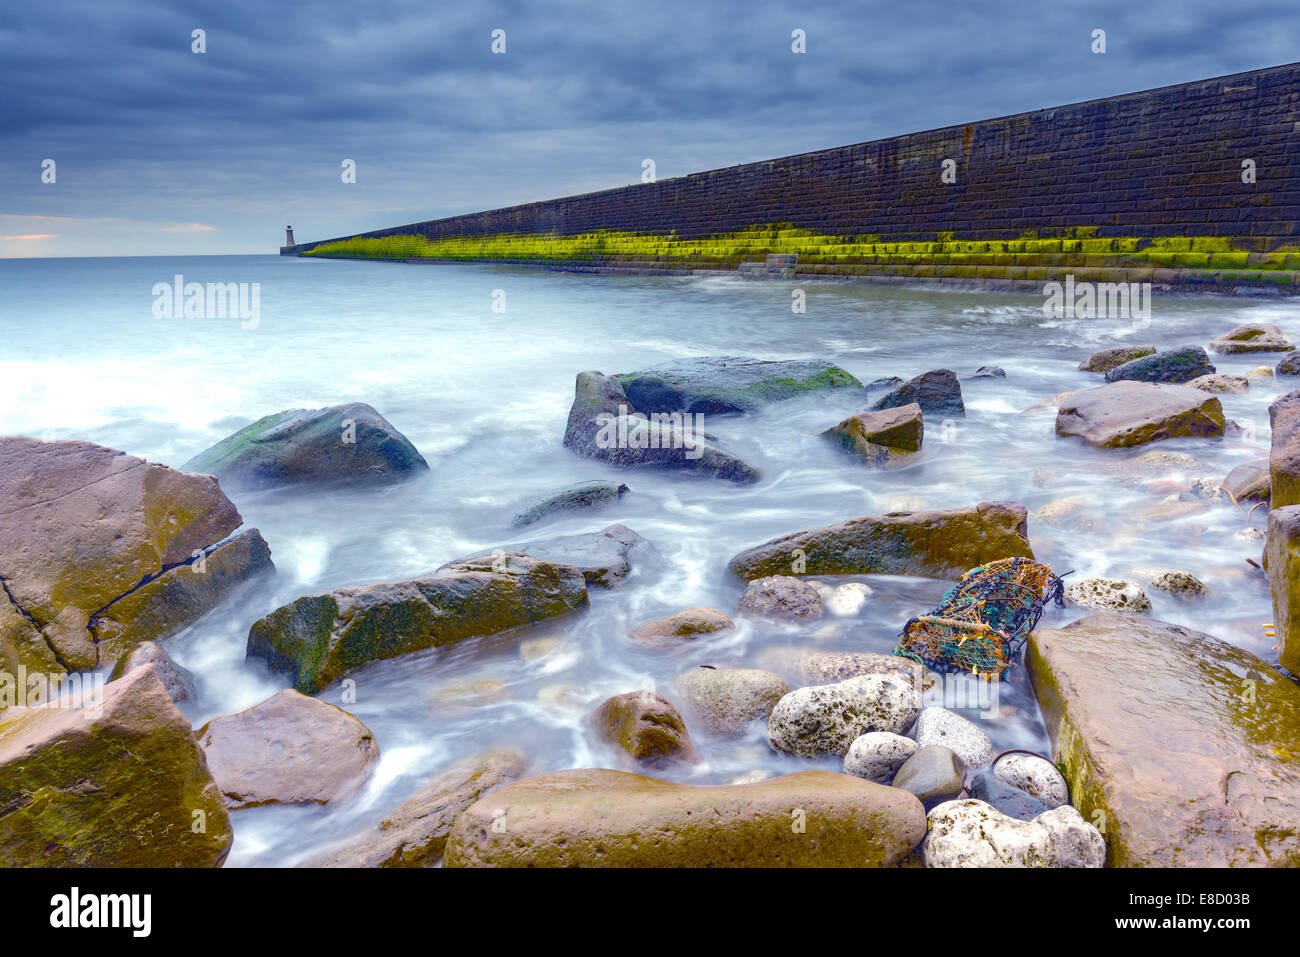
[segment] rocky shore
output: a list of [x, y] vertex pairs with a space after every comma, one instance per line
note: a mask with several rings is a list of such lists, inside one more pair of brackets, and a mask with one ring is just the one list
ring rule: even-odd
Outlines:
[[[1278, 660], [1153, 616], [1152, 597], [1195, 603], [1210, 591], [1194, 569], [1158, 569], [1138, 580], [1077, 576], [1066, 579], [1064, 620], [1034, 629], [1016, 666], [1038, 709], [1002, 702], [986, 677], [938, 673], [905, 656], [817, 648], [821, 634], [845, 635], [872, 614], [880, 578], [950, 582], [1000, 559], [1035, 556], [1030, 535], [1040, 523], [1051, 535], [1095, 521], [1086, 498], [1059, 498], [1031, 512], [1022, 502], [956, 498], [944, 507], [846, 515], [832, 524], [797, 523], [718, 564], [735, 603], [630, 620], [612, 640], [668, 661], [685, 649], [729, 647], [740, 635], [779, 635], [790, 647], [754, 649], [739, 662], [684, 668], [670, 687], [629, 686], [593, 701], [561, 685], [553, 693], [582, 703], [582, 743], [603, 767], [555, 767], [507, 739], [409, 789], [372, 825], [322, 843], [297, 863], [317, 867], [671, 866], [998, 867], [1300, 865], [1300, 688], [1289, 671], [1300, 671], [1300, 388], [1272, 402], [1270, 457], [1185, 486], [1156, 473], [1169, 459], [1234, 434], [1220, 396], [1270, 386], [1300, 372], [1300, 355], [1279, 328], [1255, 324], [1228, 330], [1206, 345], [1158, 343], [1101, 350], [1078, 365], [1097, 385], [1046, 399], [1024, 414], [1054, 413], [1056, 441], [1092, 449], [1103, 480], [1146, 482], [1163, 493], [1143, 522], [1213, 507], [1267, 510], [1267, 532], [1249, 574], [1268, 577]], [[364, 403], [270, 413], [175, 469], [84, 441], [0, 437], [0, 863], [15, 866], [222, 866], [238, 836], [241, 815], [269, 805], [345, 809], [372, 785], [385, 743], [357, 716], [320, 698], [386, 661], [392, 668], [443, 648], [472, 657], [488, 641], [514, 645], [522, 657], [551, 655], [595, 604], [616, 606], [637, 576], [672, 576], [671, 557], [617, 517], [646, 474], [680, 473], [684, 499], [694, 483], [715, 483], [739, 496], [770, 479], [708, 431], [714, 419], [762, 415], [807, 396], [854, 397], [860, 411], [830, 416], [811, 434], [853, 479], [906, 490], [908, 470], [945, 453], [929, 436], [970, 415], [961, 384], [992, 388], [1009, 373], [984, 367], [968, 379], [942, 368], [865, 384], [831, 362], [701, 356], [627, 373], [578, 372], [562, 443], [573, 464], [572, 484], [520, 505], [498, 547], [455, 556], [425, 573], [310, 591], [269, 610], [246, 611], [240, 596], [277, 573], [269, 546], [228, 497], [274, 490], [344, 489], [361, 497], [421, 479], [431, 464], [381, 413]], [[245, 655], [283, 689], [255, 706], [192, 726], [178, 706], [202, 696], [203, 678], [171, 660], [168, 641], [208, 615], [230, 616], [247, 629]], [[792, 763], [787, 774], [760, 765], [726, 783], [691, 783], [713, 760], [755, 746]], [[996, 747], [991, 730], [1011, 711], [1045, 729], [1050, 754]], [[1267, 377], [1221, 375], [1210, 357], [1276, 352], [1280, 360]], [[589, 523], [581, 533], [548, 536], [530, 529], [560, 519]], [[459, 706], [494, 698], [486, 678]], [[616, 471], [627, 483], [583, 472], [590, 462]], [[992, 707], [975, 706], [969, 696], [992, 692]]]

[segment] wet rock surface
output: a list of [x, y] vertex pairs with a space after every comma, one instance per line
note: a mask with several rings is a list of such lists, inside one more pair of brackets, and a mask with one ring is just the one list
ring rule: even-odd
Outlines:
[[733, 557], [728, 566], [732, 574], [746, 580], [782, 574], [821, 575], [858, 574], [902, 574], [955, 579], [972, 567], [1009, 557], [1033, 555], [1027, 538], [1026, 511], [1019, 503], [985, 502], [971, 508], [924, 512], [899, 512], [853, 519], [830, 526], [792, 533], [747, 550]]
[[753, 412], [772, 403], [803, 395], [831, 390], [862, 390], [861, 382], [844, 370], [825, 360], [762, 360], [745, 357], [698, 357], [676, 360], [617, 377], [630, 403], [643, 413], [681, 412], [719, 415]]
[[1219, 398], [1197, 389], [1146, 382], [1116, 382], [1110, 385], [1072, 393], [1058, 408], [1056, 426], [1058, 436], [1078, 436], [1091, 445], [1102, 448], [1124, 448], [1177, 437], [1218, 437], [1224, 434], [1226, 422]]
[[45, 442], [23, 437], [0, 437], [0, 642], [0, 669], [25, 668], [52, 674], [94, 666], [102, 656], [110, 661], [140, 641], [164, 638], [185, 627], [221, 601], [236, 585], [270, 569], [269, 552], [255, 529], [207, 555], [213, 566], [210, 578], [196, 573], [187, 566], [232, 535], [243, 519], [212, 476], [182, 472], [91, 443], [76, 441]]
[[[151, 665], [145, 665], [106, 685], [99, 706], [76, 708], [11, 708], [0, 714], [0, 833], [0, 858], [9, 866], [78, 867], [220, 867], [234, 842], [229, 816], [206, 759], [195, 740], [188, 720], [177, 710]], [[204, 830], [193, 831], [197, 811], [201, 813]]]
[[940, 369], [924, 373], [898, 386], [872, 404], [871, 410], [885, 410], [915, 404], [925, 413], [942, 417], [963, 417], [966, 413], [960, 383], [955, 373], [947, 369]]
[[1295, 866], [1300, 858], [1300, 760], [1293, 745], [1300, 727], [1300, 688], [1251, 653], [1185, 627], [1136, 616], [1099, 613], [1060, 629], [1039, 629], [1030, 636], [1027, 664], [1053, 745], [1054, 758], [1064, 765], [1074, 807], [1089, 821], [1099, 813], [1105, 821], [1108, 866]]
[[472, 637], [493, 634], [585, 609], [589, 603], [585, 576], [576, 566], [540, 560], [526, 555], [506, 553], [488, 560], [462, 562], [423, 578], [338, 589], [331, 592], [301, 597], [255, 622], [248, 633], [247, 654], [266, 659], [271, 671], [287, 673], [299, 692], [316, 693], [355, 667], [421, 649], [453, 644]]
[[213, 719], [195, 732], [218, 786], [232, 809], [274, 804], [327, 804], [355, 797], [373, 772], [380, 753], [371, 731], [355, 717], [330, 704], [287, 688], [251, 709]]
[[628, 485], [596, 481], [571, 486], [537, 500], [525, 508], [514, 517], [512, 524], [516, 527], [524, 527], [567, 512], [588, 511], [598, 510], [617, 502], [621, 497], [629, 492]]
[[[926, 834], [923, 805], [910, 793], [834, 772], [806, 771], [748, 784], [709, 787], [679, 784], [612, 770], [570, 770], [529, 778], [498, 789], [469, 808], [454, 825], [443, 864], [449, 867], [531, 866], [538, 867], [838, 867], [891, 866], [907, 856]], [[792, 827], [792, 808], [801, 811], [801, 828]], [[504, 815], [505, 827], [491, 826]]]
[[495, 789], [521, 777], [526, 765], [523, 753], [512, 748], [473, 757], [434, 779], [382, 820], [377, 827], [356, 833], [342, 842], [343, 846], [311, 858], [299, 866], [310, 867], [381, 868], [416, 868], [433, 866], [440, 861], [449, 835], [456, 820], [466, 809]]
[[679, 413], [643, 413], [630, 401], [618, 379], [595, 371], [579, 373], [575, 385], [575, 398], [570, 410], [563, 445], [582, 457], [624, 468], [660, 468], [687, 471], [741, 483], [757, 482], [758, 471], [730, 453], [714, 446], [703, 436], [687, 428]]
[[390, 482], [428, 470], [428, 464], [411, 443], [373, 407], [361, 402], [310, 410], [296, 409], [281, 411], [258, 420], [189, 460], [183, 468], [187, 471], [216, 475], [229, 489], [255, 489], [306, 484], [322, 485]]

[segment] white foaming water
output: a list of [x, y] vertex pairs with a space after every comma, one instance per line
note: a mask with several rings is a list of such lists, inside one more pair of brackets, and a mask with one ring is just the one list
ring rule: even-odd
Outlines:
[[[698, 665], [774, 667], [783, 649], [890, 651], [904, 621], [936, 605], [950, 583], [900, 577], [860, 576], [873, 590], [857, 617], [794, 627], [743, 622], [735, 632], [659, 650], [632, 644], [625, 633], [636, 625], [698, 604], [732, 611], [741, 588], [724, 571], [734, 553], [781, 534], [884, 511], [1013, 499], [1028, 505], [1034, 551], [1060, 571], [1134, 578], [1151, 569], [1184, 568], [1210, 585], [1211, 597], [1191, 606], [1151, 591], [1155, 616], [1217, 635], [1277, 662], [1260, 626], [1272, 617], [1266, 582], [1244, 562], [1261, 550], [1233, 533], [1264, 522], [1222, 500], [1176, 518], [1141, 516], [1167, 494], [1152, 479], [1222, 478], [1232, 467], [1267, 455], [1269, 401], [1286, 386], [1265, 381], [1221, 402], [1248, 434], [1219, 442], [1176, 440], [1154, 448], [1193, 455], [1197, 463], [1147, 475], [1131, 463], [1141, 451], [1096, 451], [1054, 436], [1054, 410], [1022, 412], [1052, 395], [1101, 383], [1074, 367], [1090, 351], [1121, 343], [1203, 344], [1241, 321], [1274, 322], [1295, 336], [1294, 302], [1231, 298], [1155, 298], [1150, 328], [1112, 320], [1044, 319], [1041, 297], [833, 283], [746, 282], [733, 278], [588, 277], [483, 266], [416, 266], [253, 257], [0, 261], [0, 315], [7, 347], [0, 357], [0, 432], [91, 440], [174, 466], [264, 414], [362, 400], [377, 407], [430, 460], [430, 473], [395, 487], [321, 492], [283, 490], [233, 496], [248, 526], [261, 529], [280, 568], [166, 643], [174, 658], [199, 676], [199, 697], [182, 709], [195, 724], [254, 705], [287, 685], [243, 651], [251, 622], [291, 599], [330, 588], [419, 575], [454, 558], [514, 542], [589, 531], [620, 521], [652, 542], [658, 554], [613, 591], [593, 590], [590, 612], [530, 630], [372, 664], [355, 673], [357, 700], [344, 706], [372, 728], [383, 756], [363, 794], [336, 808], [258, 808], [235, 812], [231, 865], [293, 864], [382, 817], [442, 770], [489, 746], [518, 746], [533, 773], [570, 767], [623, 765], [588, 733], [587, 714], [606, 696], [651, 686], [674, 698], [673, 680]], [[870, 472], [817, 435], [863, 406], [860, 397], [837, 393], [785, 402], [747, 417], [708, 418], [705, 429], [763, 473], [753, 487], [657, 472], [619, 472], [573, 456], [561, 444], [575, 374], [588, 368], [616, 374], [695, 354], [831, 358], [863, 381], [948, 367], [964, 377], [983, 365], [1001, 365], [1008, 377], [964, 381], [968, 415], [947, 428], [928, 420], [925, 455], [905, 469]], [[246, 331], [233, 319], [154, 319], [151, 288], [177, 273], [195, 282], [261, 282], [262, 323]], [[738, 742], [695, 735], [705, 763], [662, 775], [696, 783], [724, 783], [747, 774], [839, 765], [774, 755], [757, 728]], [[633, 492], [599, 514], [566, 514], [519, 531], [509, 521], [531, 499], [592, 478], [623, 481]], [[1015, 670], [996, 718], [980, 720], [998, 747], [1047, 748], [1044, 731], [1022, 669]], [[1080, 523], [1036, 521], [1034, 509], [1072, 496], [1092, 496]], [[1221, 372], [1244, 373], [1277, 357], [1213, 357]], [[792, 315], [790, 291], [807, 292], [807, 314]], [[527, 640], [558, 639], [545, 653], [523, 653]], [[491, 312], [493, 289], [507, 290], [507, 313]], [[1069, 621], [1077, 612], [1052, 610], [1049, 623]], [[340, 705], [338, 687], [321, 696]]]

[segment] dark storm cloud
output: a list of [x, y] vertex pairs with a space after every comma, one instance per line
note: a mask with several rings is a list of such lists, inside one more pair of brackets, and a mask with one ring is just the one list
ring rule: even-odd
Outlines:
[[[301, 238], [314, 238], [634, 182], [644, 157], [654, 158], [661, 177], [1293, 61], [1300, 18], [1292, 1], [1231, 5], [1185, 0], [993, 3], [850, 1], [815, 5], [705, 2], [585, 3], [273, 2], [250, 0], [170, 4], [128, 0], [56, 2], [0, 7], [0, 235], [57, 235], [0, 248], [0, 254], [88, 254], [272, 250], [284, 221], [293, 221]], [[40, 162], [48, 156], [58, 162], [58, 183], [40, 184]], [[337, 175], [345, 157], [358, 163], [358, 183], [344, 186]], [[506, 29], [507, 54], [490, 54], [490, 32]], [[207, 31], [207, 54], [190, 53], [191, 30]], [[1090, 32], [1106, 29], [1107, 54], [1090, 53]], [[808, 53], [791, 54], [790, 33], [806, 30]]]

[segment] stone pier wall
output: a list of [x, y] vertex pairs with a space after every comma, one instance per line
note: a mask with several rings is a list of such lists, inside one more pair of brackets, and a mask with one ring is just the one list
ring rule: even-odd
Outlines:
[[796, 277], [959, 282], [998, 288], [1034, 287], [1070, 274], [1080, 281], [1151, 281], [1158, 286], [1228, 289], [1241, 285], [1300, 292], [1300, 63], [716, 170], [655, 182], [402, 226], [293, 247], [300, 256], [512, 263], [593, 272], [669, 272], [730, 269], [776, 254], [797, 255]]

